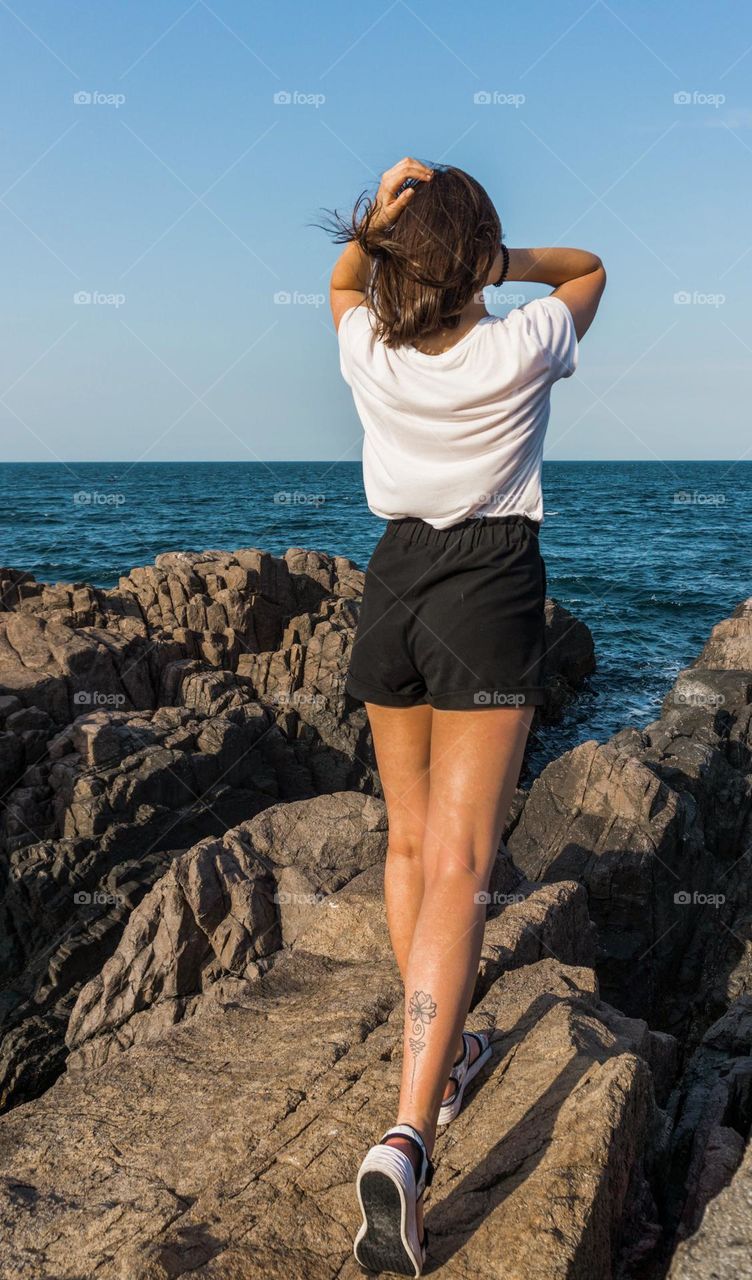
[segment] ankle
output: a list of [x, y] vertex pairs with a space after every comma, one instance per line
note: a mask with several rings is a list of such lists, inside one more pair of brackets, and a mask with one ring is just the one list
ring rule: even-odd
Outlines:
[[[406, 1117], [400, 1116], [396, 1123], [409, 1125], [419, 1133], [423, 1140], [429, 1160], [432, 1156], [436, 1134], [436, 1122], [423, 1117]], [[418, 1149], [414, 1143], [408, 1139], [403, 1139], [410, 1148], [419, 1164], [420, 1160]]]
[[408, 1157], [413, 1165], [417, 1170], [420, 1163], [420, 1153], [414, 1142], [402, 1135], [393, 1135], [386, 1139], [386, 1144], [395, 1149], [400, 1151]]

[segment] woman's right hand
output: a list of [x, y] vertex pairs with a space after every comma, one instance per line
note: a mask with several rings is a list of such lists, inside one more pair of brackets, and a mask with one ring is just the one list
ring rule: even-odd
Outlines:
[[406, 157], [382, 175], [375, 199], [375, 212], [370, 226], [379, 227], [388, 226], [398, 218], [411, 199], [415, 188], [410, 186], [398, 195], [396, 193], [407, 178], [415, 178], [421, 181], [429, 181], [433, 176], [434, 171], [415, 159]]

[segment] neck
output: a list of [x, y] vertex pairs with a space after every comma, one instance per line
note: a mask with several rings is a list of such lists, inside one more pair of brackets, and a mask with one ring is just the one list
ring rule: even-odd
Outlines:
[[455, 329], [440, 328], [424, 336], [419, 342], [412, 344], [419, 350], [431, 354], [437, 354], [450, 349], [479, 321], [489, 314], [482, 300], [469, 303], [460, 314], [459, 324]]
[[458, 326], [454, 329], [442, 328], [436, 331], [436, 333], [450, 334], [457, 334], [470, 327], [480, 319], [489, 314], [482, 299], [479, 301], [472, 300], [461, 312]]

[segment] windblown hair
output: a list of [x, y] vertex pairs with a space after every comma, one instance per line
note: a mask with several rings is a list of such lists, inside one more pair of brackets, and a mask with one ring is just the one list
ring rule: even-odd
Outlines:
[[360, 195], [349, 220], [334, 210], [327, 225], [337, 243], [357, 242], [373, 265], [365, 292], [377, 337], [391, 348], [415, 341], [439, 328], [452, 329], [458, 326], [461, 312], [484, 285], [501, 244], [501, 223], [486, 190], [462, 169], [446, 166], [434, 166], [434, 176], [430, 182], [418, 182], [414, 195], [394, 223], [385, 227], [372, 227], [376, 204], [365, 192]]

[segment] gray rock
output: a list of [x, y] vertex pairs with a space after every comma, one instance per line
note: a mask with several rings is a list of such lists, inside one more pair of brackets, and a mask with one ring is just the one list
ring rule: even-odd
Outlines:
[[[19, 572], [0, 570], [0, 709], [5, 731], [0, 737], [0, 783], [5, 797], [0, 823], [0, 1035], [0, 1106], [19, 1102], [50, 1081], [63, 1062], [62, 1030], [81, 985], [94, 976], [115, 947], [134, 896], [112, 903], [109, 880], [121, 865], [130, 877], [141, 853], [139, 900], [165, 868], [162, 852], [178, 852], [240, 823], [275, 802], [344, 789], [379, 790], [362, 708], [344, 709], [344, 668], [357, 614], [352, 603], [362, 591], [363, 575], [346, 559], [294, 550], [283, 560], [252, 550], [163, 556], [154, 566], [135, 570], [112, 592], [72, 583], [49, 586]], [[255, 682], [238, 670], [242, 654], [259, 660]], [[78, 892], [90, 894], [90, 903], [70, 905]]]
[[748, 1146], [742, 1163], [728, 1185], [708, 1204], [698, 1230], [688, 1239], [678, 1245], [668, 1275], [668, 1280], [752, 1280], [752, 1146]]
[[[400, 1066], [401, 1002], [394, 968], [381, 962], [341, 963], [294, 950], [248, 991], [222, 1005], [206, 1003], [194, 1019], [109, 1061], [104, 1069], [70, 1073], [40, 1099], [0, 1119], [2, 1247], [18, 1280], [49, 1274], [61, 1280], [92, 1274], [141, 1280], [192, 1275], [220, 1280], [236, 1277], [345, 1277], [358, 1275], [350, 1247], [359, 1219], [352, 1185], [360, 1158], [393, 1117]], [[648, 1067], [633, 1041], [601, 1021], [591, 973], [549, 959], [499, 977], [473, 1014], [474, 1026], [494, 1027], [495, 1059], [460, 1116], [436, 1145], [437, 1172], [427, 1207], [432, 1259], [447, 1275], [496, 1277], [503, 1256], [506, 1275], [540, 1280], [607, 1280], [632, 1184], [639, 1179], [655, 1116]]]
[[[117, 949], [98, 975], [81, 990], [68, 1024], [69, 1069], [101, 1064], [114, 1054], [195, 1013], [201, 996], [225, 976], [246, 984], [258, 978], [267, 960], [316, 916], [322, 916], [322, 903], [341, 903], [336, 889], [356, 884], [368, 867], [382, 877], [386, 842], [386, 825], [383, 803], [355, 792], [275, 806], [217, 839], [205, 840], [178, 858], [130, 916]], [[352, 916], [352, 902], [346, 899], [337, 917], [335, 936], [344, 916]], [[376, 907], [370, 931], [378, 933], [380, 908]], [[320, 941], [317, 947], [309, 930], [308, 949], [324, 951]], [[360, 919], [375, 905], [369, 895]], [[369, 951], [364, 940], [359, 940], [360, 958]]]
[[716, 631], [701, 660], [747, 662], [747, 669], [713, 669], [697, 664], [681, 674], [664, 703], [662, 718], [641, 732], [626, 729], [606, 744], [586, 743], [549, 765], [535, 782], [507, 844], [517, 867], [528, 878], [549, 881], [577, 879], [587, 887], [590, 913], [599, 931], [598, 971], [606, 998], [616, 1005], [696, 1044], [732, 998], [752, 992], [752, 955], [745, 943], [752, 919], [752, 899], [748, 872], [749, 832], [752, 819], [752, 645], [747, 604]]
[[672, 1126], [666, 1194], [666, 1217], [680, 1240], [695, 1231], [709, 1202], [730, 1182], [743, 1157], [746, 1141], [752, 1128], [752, 995], [742, 997], [709, 1029], [689, 1061], [668, 1105]]

